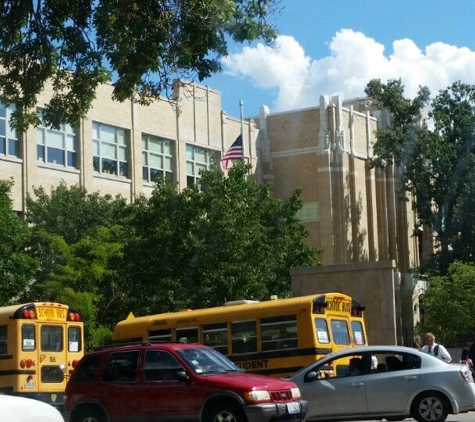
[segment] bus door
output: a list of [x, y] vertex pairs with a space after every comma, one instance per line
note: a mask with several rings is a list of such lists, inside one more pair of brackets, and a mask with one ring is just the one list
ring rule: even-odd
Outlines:
[[38, 362], [38, 384], [37, 388], [41, 391], [57, 391], [61, 386], [65, 387], [66, 381], [65, 372], [67, 365], [67, 349], [68, 345], [67, 338], [66, 325], [64, 324], [49, 322], [43, 322], [38, 324], [39, 351]]

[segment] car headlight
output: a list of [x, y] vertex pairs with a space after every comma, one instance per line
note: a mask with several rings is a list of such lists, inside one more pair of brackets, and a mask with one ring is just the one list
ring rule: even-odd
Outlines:
[[268, 391], [264, 390], [258, 390], [254, 391], [249, 391], [244, 393], [245, 398], [249, 401], [252, 402], [270, 401], [270, 395]]
[[301, 394], [299, 388], [297, 387], [295, 387], [291, 389], [291, 393], [293, 398], [295, 399], [299, 399], [301, 398]]

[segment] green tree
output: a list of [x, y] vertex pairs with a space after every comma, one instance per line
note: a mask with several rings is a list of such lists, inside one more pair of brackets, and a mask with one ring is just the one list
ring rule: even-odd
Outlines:
[[41, 264], [28, 294], [28, 299], [53, 300], [69, 304], [78, 310], [83, 314], [88, 335], [88, 346], [97, 345], [110, 331], [117, 319], [112, 312], [123, 302], [121, 281], [125, 278], [121, 276], [122, 260], [122, 252], [127, 233], [124, 229], [131, 214], [131, 206], [121, 197], [113, 198], [109, 195], [101, 196], [97, 192], [90, 194], [83, 188], [76, 186], [68, 187], [63, 183], [53, 188], [49, 194], [42, 188], [34, 189], [34, 195], [27, 198], [27, 219], [33, 233], [30, 254], [40, 260]]
[[443, 276], [435, 276], [430, 278], [430, 288], [424, 296], [423, 301], [424, 321], [419, 328], [421, 334], [425, 332], [432, 332], [436, 334], [437, 338], [441, 343], [451, 345], [457, 344], [458, 339], [464, 336], [468, 333], [474, 334], [475, 320], [475, 265], [458, 262], [454, 262], [449, 267], [447, 275]]
[[372, 164], [379, 166], [394, 164], [400, 169], [401, 180], [399, 186], [402, 192], [409, 192], [420, 224], [425, 225], [435, 231], [440, 245], [440, 252], [437, 257], [435, 270], [444, 273], [453, 260], [462, 258], [475, 257], [475, 244], [472, 240], [472, 234], [475, 230], [473, 211], [474, 171], [475, 95], [475, 87], [460, 82], [456, 82], [438, 94], [430, 104], [429, 116], [434, 126], [430, 128], [420, 122], [420, 112], [428, 99], [428, 90], [422, 87], [416, 98], [411, 102], [404, 98], [404, 88], [400, 81], [390, 81], [387, 85], [376, 80], [369, 83], [366, 90], [367, 94], [374, 97], [381, 106], [389, 108], [393, 122], [391, 127], [378, 130], [378, 139], [375, 145], [375, 159]]
[[227, 55], [229, 41], [242, 42], [263, 38], [267, 43], [275, 39], [276, 31], [265, 19], [277, 11], [278, 0], [141, 0], [83, 0], [79, 1], [59, 0], [4, 0], [0, 7], [0, 100], [6, 104], [17, 104], [13, 119], [18, 130], [23, 131], [31, 124], [40, 122], [36, 113], [37, 97], [48, 80], [52, 82], [53, 95], [45, 110], [44, 119], [47, 124], [56, 127], [67, 122], [75, 127], [90, 107], [98, 85], [112, 79], [114, 83], [114, 98], [120, 101], [133, 97], [144, 104], [170, 88], [175, 77], [202, 80], [220, 70], [220, 58]]
[[137, 313], [144, 314], [176, 309], [182, 307], [205, 307], [221, 305], [227, 300], [246, 299], [264, 299], [273, 294], [288, 296], [291, 292], [289, 269], [294, 266], [316, 265], [320, 251], [306, 243], [307, 231], [295, 214], [302, 205], [299, 190], [283, 200], [276, 199], [272, 193], [272, 186], [258, 183], [245, 177], [250, 167], [236, 162], [226, 178], [218, 168], [202, 172], [200, 184], [179, 192], [175, 187], [163, 180], [159, 180], [150, 200], [143, 198], [137, 204], [137, 212], [134, 224], [134, 241], [128, 244], [124, 253], [126, 264], [130, 266], [129, 274], [133, 274], [133, 281], [130, 285], [135, 294], [129, 308]]
[[38, 261], [30, 256], [26, 253], [30, 240], [30, 231], [23, 221], [14, 215], [12, 207], [12, 202], [9, 196], [13, 182], [5, 180], [0, 180], [0, 305], [5, 305], [16, 301], [17, 297], [29, 287], [38, 266]]

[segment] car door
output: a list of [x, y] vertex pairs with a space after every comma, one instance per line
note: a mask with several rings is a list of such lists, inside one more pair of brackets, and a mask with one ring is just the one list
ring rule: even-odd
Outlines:
[[163, 350], [150, 349], [145, 351], [143, 363], [143, 370], [141, 386], [141, 392], [137, 399], [140, 403], [140, 409], [141, 417], [145, 420], [150, 420], [163, 417], [174, 417], [178, 418], [197, 414], [199, 409], [196, 400], [196, 395], [193, 388], [193, 382], [178, 379], [176, 375], [177, 371], [184, 370], [182, 366], [174, 356], [167, 351]]
[[392, 413], [403, 413], [408, 406], [409, 400], [413, 393], [418, 389], [420, 380], [420, 357], [415, 354], [397, 354], [389, 352], [377, 354], [378, 361], [383, 363], [385, 370], [367, 375], [366, 385], [366, 389], [368, 408], [369, 414]]
[[[351, 415], [366, 415], [368, 411], [366, 400], [366, 375], [363, 374], [351, 376], [349, 369], [349, 363], [350, 355], [339, 359], [333, 360], [330, 365], [328, 361], [312, 368], [320, 375], [317, 379], [311, 380], [308, 376], [312, 370], [307, 372], [304, 382], [298, 382], [303, 398], [308, 401], [309, 409], [306, 420], [323, 419], [327, 416], [333, 417]], [[332, 374], [328, 373], [330, 366], [332, 369]]]
[[98, 393], [102, 396], [102, 401], [106, 403], [112, 418], [117, 417], [126, 417], [132, 420], [138, 416], [139, 412], [138, 403], [135, 399], [137, 396], [139, 385], [137, 378], [137, 370], [139, 351], [137, 350], [123, 351], [111, 353], [109, 356], [101, 378], [101, 383], [103, 387], [99, 386], [102, 391]]

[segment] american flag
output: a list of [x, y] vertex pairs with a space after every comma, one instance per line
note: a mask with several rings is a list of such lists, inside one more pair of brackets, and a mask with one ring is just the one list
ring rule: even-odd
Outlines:
[[243, 144], [242, 135], [240, 134], [233, 143], [229, 149], [220, 161], [220, 165], [223, 172], [227, 169], [230, 163], [234, 160], [243, 160]]

